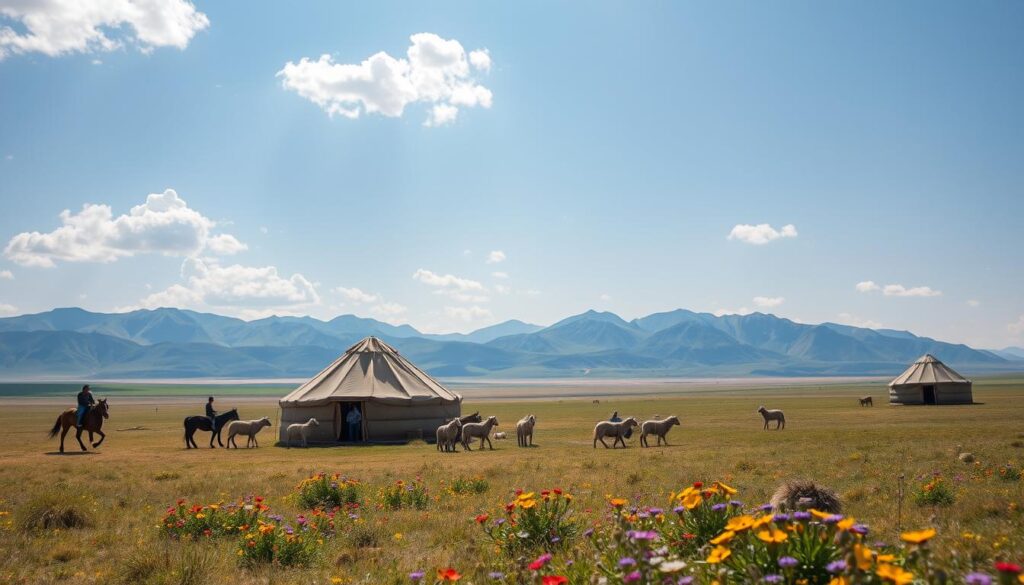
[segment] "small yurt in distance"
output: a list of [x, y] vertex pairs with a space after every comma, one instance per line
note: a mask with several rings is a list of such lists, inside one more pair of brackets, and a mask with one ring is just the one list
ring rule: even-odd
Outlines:
[[968, 380], [930, 354], [926, 354], [920, 358], [905, 371], [889, 383], [890, 404], [973, 404], [972, 382]]
[[287, 441], [286, 430], [291, 423], [304, 423], [314, 417], [320, 423], [308, 436], [309, 441], [322, 443], [343, 442], [391, 441], [433, 437], [437, 427], [461, 414], [461, 396], [450, 391], [402, 356], [394, 348], [374, 337], [368, 337], [354, 345], [325, 369], [280, 400], [281, 413], [280, 436], [282, 441]]

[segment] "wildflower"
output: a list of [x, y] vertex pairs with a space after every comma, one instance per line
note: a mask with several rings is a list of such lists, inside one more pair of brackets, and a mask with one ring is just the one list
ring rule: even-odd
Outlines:
[[335, 585], [340, 585], [343, 581], [342, 577], [338, 577], [334, 576], [336, 577], [331, 577], [331, 583]]
[[683, 576], [685, 577], [681, 577], [677, 582], [677, 585], [692, 585], [694, 578], [691, 576]]
[[936, 535], [936, 529], [926, 529], [917, 531], [905, 532], [901, 534], [901, 539], [905, 542], [912, 544], [919, 545], [925, 543]]
[[965, 574], [965, 583], [968, 585], [991, 585], [992, 579], [990, 576], [984, 573], [976, 572]]
[[847, 569], [847, 564], [845, 560], [840, 559], [832, 562], [827, 565], [826, 569], [829, 573], [833, 573], [833, 574], [845, 572]]
[[868, 526], [862, 523], [855, 523], [850, 529], [851, 532], [858, 534], [863, 536], [868, 534], [869, 530]]
[[772, 529], [768, 530], [763, 530], [756, 533], [757, 538], [766, 543], [772, 544], [773, 543], [782, 543], [788, 539], [788, 535], [787, 533], [777, 529]]
[[667, 573], [669, 574], [678, 572], [682, 570], [687, 567], [687, 563], [681, 560], [675, 560], [673, 561], [668, 561], [664, 562], [659, 566], [659, 570], [663, 573]]
[[798, 560], [791, 556], [784, 556], [778, 559], [778, 565], [782, 568], [790, 568], [794, 567], [798, 565]]
[[528, 500], [522, 501], [518, 503], [519, 507], [525, 510], [530, 509], [536, 507], [537, 503], [535, 499]]
[[711, 507], [712, 511], [719, 512], [725, 510], [727, 506], [725, 503], [719, 503], [715, 504]]
[[568, 583], [568, 579], [564, 576], [552, 575], [542, 577], [542, 585], [563, 585]]
[[731, 550], [723, 546], [718, 545], [714, 548], [709, 555], [706, 560], [707, 563], [712, 564], [720, 563], [731, 555]]
[[489, 578], [490, 578], [494, 580], [499, 580], [504, 578], [504, 573], [497, 571], [493, 571], [488, 574]]
[[533, 571], [539, 570], [545, 566], [553, 557], [550, 553], [545, 553], [540, 556], [529, 565], [528, 568]]
[[714, 483], [714, 487], [720, 490], [726, 494], [731, 496], [736, 494], [737, 490], [719, 481]]
[[594, 533], [594, 529], [592, 528], [587, 528], [582, 534], [584, 538], [589, 538]]
[[776, 514], [772, 517], [772, 521], [776, 523], [787, 523], [790, 519], [790, 515], [782, 513], [784, 514]]
[[803, 511], [798, 511], [793, 513], [792, 517], [794, 520], [803, 521], [810, 520], [812, 516], [809, 512]]
[[735, 535], [736, 533], [730, 530], [726, 530], [717, 536], [711, 539], [709, 542], [714, 545], [723, 545], [729, 543]]
[[848, 578], [840, 575], [841, 576], [836, 576], [831, 579], [828, 583], [828, 585], [850, 585], [850, 582]]
[[623, 498], [612, 498], [608, 501], [610, 505], [615, 508], [621, 508], [629, 502]]
[[443, 569], [438, 569], [437, 575], [438, 580], [443, 581], [457, 581], [461, 579], [461, 575], [453, 568], [449, 568]]
[[623, 582], [627, 583], [631, 583], [639, 580], [642, 578], [642, 574], [638, 571], [633, 571], [623, 577]]
[[734, 532], [738, 532], [746, 530], [750, 528], [754, 525], [755, 520], [752, 516], [746, 515], [736, 516], [729, 519], [726, 525], [726, 529]]
[[771, 584], [777, 584], [783, 582], [783, 576], [776, 574], [768, 574], [763, 577], [763, 582]]
[[691, 510], [698, 506], [702, 502], [702, 498], [699, 492], [692, 492], [687, 494], [681, 499], [681, 503], [684, 508], [688, 510]]
[[408, 577], [412, 581], [417, 582], [423, 579], [425, 575], [425, 571], [416, 571], [409, 573]]
[[653, 540], [658, 537], [658, 533], [654, 531], [631, 531], [633, 530], [627, 532], [627, 536], [634, 540]]
[[870, 569], [872, 561], [872, 551], [868, 547], [858, 543], [854, 545], [854, 558], [858, 569], [864, 571]]
[[627, 567], [636, 565], [636, 560], [630, 557], [622, 557], [618, 562], [619, 567]]
[[1005, 562], [997, 562], [995, 565], [996, 570], [1002, 573], [1008, 573], [1013, 575], [1017, 575], [1021, 573], [1022, 569], [1020, 566], [1013, 563]]
[[487, 514], [480, 514], [475, 517], [475, 521], [479, 524], [483, 524], [484, 523], [489, 519], [489, 515]]
[[877, 575], [897, 585], [908, 585], [914, 581], [914, 575], [900, 567], [888, 563], [879, 565], [876, 571]]

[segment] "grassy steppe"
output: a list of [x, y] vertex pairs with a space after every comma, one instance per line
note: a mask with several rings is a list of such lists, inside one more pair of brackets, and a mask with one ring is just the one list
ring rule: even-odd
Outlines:
[[[514, 421], [530, 412], [538, 417], [535, 449], [518, 449], [513, 441], [495, 441], [496, 451], [444, 454], [427, 445], [294, 449], [271, 447], [277, 428], [265, 432], [260, 450], [184, 450], [180, 419], [200, 409], [175, 402], [120, 406], [112, 393], [108, 438], [96, 454], [55, 456], [58, 441], [45, 438], [60, 409], [50, 406], [0, 404], [0, 513], [0, 567], [0, 583], [330, 583], [333, 576], [353, 583], [402, 583], [408, 571], [452, 565], [468, 572], [493, 560], [493, 552], [472, 519], [477, 512], [493, 512], [518, 488], [533, 490], [559, 486], [575, 493], [578, 513], [596, 517], [609, 494], [663, 506], [669, 493], [696, 480], [724, 480], [740, 490], [739, 498], [750, 505], [763, 503], [784, 479], [811, 478], [837, 490], [850, 514], [871, 525], [874, 537], [893, 542], [897, 529], [897, 476], [906, 474], [908, 491], [937, 471], [955, 485], [956, 501], [951, 507], [919, 508], [908, 494], [903, 506], [903, 526], [939, 528], [934, 549], [966, 551], [984, 563], [997, 556], [1021, 561], [1024, 556], [1024, 492], [1021, 481], [1006, 481], [990, 473], [995, 465], [1024, 463], [1024, 383], [1013, 378], [987, 380], [975, 385], [976, 406], [888, 407], [880, 385], [770, 388], [643, 397], [644, 386], [633, 387], [634, 396], [592, 399], [466, 403], [463, 411], [497, 415], [503, 431], [513, 431]], [[365, 510], [359, 530], [328, 542], [323, 558], [309, 569], [238, 569], [235, 540], [181, 544], [167, 540], [156, 528], [165, 509], [181, 497], [200, 503], [235, 500], [247, 494], [264, 494], [273, 509], [288, 516], [299, 512], [286, 497], [300, 480], [315, 471], [339, 472], [364, 481], [371, 505], [379, 487], [421, 475], [435, 499], [426, 511]], [[672, 447], [639, 449], [635, 437], [628, 450], [591, 449], [590, 432], [593, 424], [614, 410], [640, 418], [677, 414], [684, 423], [669, 434]], [[68, 501], [88, 512], [88, 526], [65, 530], [29, 530], [19, 524], [26, 508], [49, 496]], [[444, 487], [451, 478], [484, 476], [490, 488], [481, 495], [452, 495]], [[787, 430], [765, 433], [755, 409], [761, 404], [787, 411]], [[275, 401], [268, 399], [244, 403], [243, 418], [278, 417]], [[979, 464], [965, 465], [954, 457], [956, 444], [975, 454]], [[859, 408], [855, 397], [872, 392], [876, 407]], [[143, 425], [144, 431], [115, 430]], [[68, 452], [78, 451], [71, 437]]]

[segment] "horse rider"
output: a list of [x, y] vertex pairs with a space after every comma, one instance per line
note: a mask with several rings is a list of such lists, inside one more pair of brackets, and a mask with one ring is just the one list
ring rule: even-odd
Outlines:
[[346, 421], [348, 425], [348, 437], [349, 441], [358, 441], [359, 437], [360, 425], [362, 417], [358, 405], [353, 405], [353, 406], [346, 417]]
[[216, 420], [217, 412], [213, 409], [214, 397], [210, 396], [207, 403], [206, 402], [205, 411], [206, 415], [209, 419], [211, 424], [211, 430], [216, 433]]
[[[621, 422], [622, 420], [619, 415], [618, 411], [614, 411], [611, 416], [609, 420], [611, 422]], [[627, 428], [624, 434], [624, 438], [630, 438], [632, 434], [632, 428]]]
[[96, 403], [94, 398], [91, 393], [90, 385], [84, 385], [82, 389], [77, 396], [76, 425], [78, 428], [82, 428], [84, 417], [90, 408]]

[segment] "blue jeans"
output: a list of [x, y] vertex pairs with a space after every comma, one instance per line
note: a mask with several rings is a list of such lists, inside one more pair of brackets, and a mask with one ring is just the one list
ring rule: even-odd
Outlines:
[[76, 418], [77, 426], [81, 427], [83, 423], [83, 418], [87, 411], [89, 407], [78, 405], [76, 413]]

